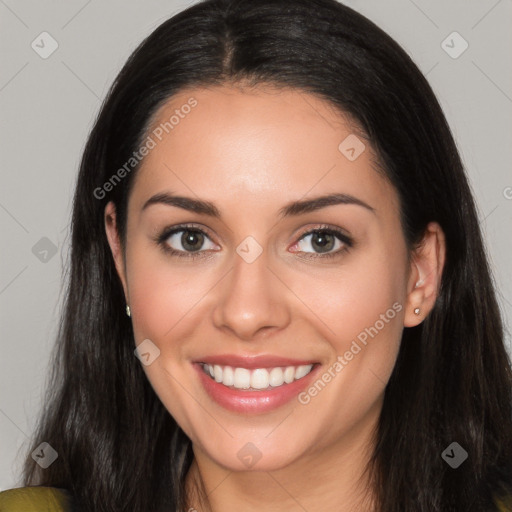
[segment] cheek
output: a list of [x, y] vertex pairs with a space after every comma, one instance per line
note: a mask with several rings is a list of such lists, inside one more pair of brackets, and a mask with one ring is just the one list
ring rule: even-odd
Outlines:
[[[300, 284], [294, 290], [311, 309], [310, 321], [330, 346], [331, 357], [327, 368], [331, 368], [331, 372], [324, 372], [325, 381], [330, 383], [325, 387], [319, 382], [308, 396], [303, 396], [303, 403], [315, 400], [315, 414], [326, 414], [331, 422], [355, 422], [364, 411], [369, 409], [382, 393], [392, 372], [399, 349], [403, 325], [406, 273], [406, 252], [385, 254], [382, 250], [374, 253], [362, 254], [340, 266], [338, 270], [295, 281]], [[330, 407], [319, 407], [329, 402]], [[316, 399], [321, 394], [322, 398]]]
[[136, 341], [139, 342], [145, 338], [161, 340], [172, 335], [172, 330], [186, 317], [199, 301], [207, 292], [209, 288], [200, 269], [193, 264], [179, 263], [142, 241], [134, 241], [127, 255], [128, 282], [132, 320]]
[[322, 331], [336, 349], [343, 350], [348, 340], [356, 339], [358, 335], [376, 324], [379, 331], [390, 331], [389, 324], [399, 324], [394, 333], [401, 331], [401, 316], [400, 312], [403, 308], [406, 273], [404, 258], [397, 254], [379, 254], [358, 255], [341, 263], [338, 268], [334, 267], [308, 276], [295, 277], [294, 291], [312, 311], [316, 317], [315, 324], [324, 325]]
[[[195, 324], [194, 319], [201, 307], [201, 298], [205, 296], [212, 285], [205, 282], [203, 273], [192, 265], [172, 263], [167, 257], [141, 243], [139, 247], [134, 243], [131, 250], [127, 255], [127, 262], [130, 303], [135, 342], [138, 346], [144, 339], [150, 339], [160, 350], [159, 356], [150, 364], [143, 367], [148, 379], [159, 398], [173, 416], [188, 424], [184, 419], [188, 414], [186, 395], [182, 401], [175, 398], [183, 395], [183, 384], [189, 381], [191, 377], [183, 365], [185, 347]], [[189, 392], [195, 394], [189, 386]]]

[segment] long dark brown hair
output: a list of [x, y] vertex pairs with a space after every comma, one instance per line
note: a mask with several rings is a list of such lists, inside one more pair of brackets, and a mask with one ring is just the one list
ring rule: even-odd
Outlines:
[[[182, 510], [185, 505], [184, 480], [193, 458], [191, 442], [160, 402], [133, 352], [134, 338], [130, 319], [125, 314], [125, 300], [104, 230], [104, 207], [111, 199], [116, 205], [120, 238], [125, 245], [127, 199], [138, 165], [105, 194], [97, 192], [133, 154], [143, 141], [151, 117], [171, 96], [189, 87], [231, 83], [269, 83], [311, 93], [354, 117], [377, 153], [381, 167], [399, 194], [403, 232], [409, 249], [420, 240], [429, 221], [439, 222], [446, 236], [447, 252], [439, 296], [432, 311], [418, 327], [405, 328], [396, 365], [387, 386], [370, 468], [377, 505], [384, 512], [497, 511], [492, 498], [509, 492], [512, 485], [512, 371], [504, 343], [504, 332], [472, 195], [451, 131], [429, 84], [404, 50], [370, 20], [334, 0], [206, 0], [190, 7], [164, 22], [135, 50], [113, 83], [88, 139], [82, 159], [73, 203], [70, 263], [64, 310], [59, 328], [47, 401], [29, 452], [45, 440], [58, 452], [59, 458], [44, 471], [27, 454], [23, 485], [45, 485], [67, 489], [87, 512]], [[454, 441], [468, 451], [467, 461], [453, 470], [440, 455]]]

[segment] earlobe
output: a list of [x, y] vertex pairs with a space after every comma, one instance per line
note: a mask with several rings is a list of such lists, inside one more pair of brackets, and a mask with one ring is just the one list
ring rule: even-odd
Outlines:
[[404, 320], [404, 327], [412, 327], [421, 323], [430, 312], [434, 306], [440, 289], [446, 249], [444, 232], [438, 223], [432, 222], [427, 225], [423, 239], [411, 256], [411, 265], [407, 293], [406, 309]]
[[112, 254], [117, 272], [122, 283], [126, 299], [128, 297], [127, 292], [123, 255], [123, 252], [118, 233], [116, 211], [115, 205], [111, 200], [106, 206], [104, 212], [104, 221], [106, 234]]

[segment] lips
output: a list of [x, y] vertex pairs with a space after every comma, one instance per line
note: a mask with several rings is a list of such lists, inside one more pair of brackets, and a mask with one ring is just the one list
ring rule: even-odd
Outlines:
[[[208, 356], [195, 361], [193, 365], [206, 393], [218, 404], [224, 408], [238, 413], [255, 414], [267, 412], [279, 407], [289, 402], [311, 383], [317, 374], [321, 365], [315, 360], [301, 360], [269, 355], [252, 356], [220, 355], [218, 356]], [[243, 375], [252, 377], [244, 383], [244, 379], [239, 380], [234, 377], [236, 371]], [[271, 381], [266, 381], [265, 374], [277, 376], [283, 375], [282, 380], [278, 377]], [[227, 367], [229, 376], [233, 371], [233, 381], [224, 374]], [[283, 376], [288, 369], [286, 380]], [[290, 368], [294, 369], [292, 377]], [[256, 380], [251, 379], [254, 374]], [[256, 383], [255, 388], [251, 385]]]

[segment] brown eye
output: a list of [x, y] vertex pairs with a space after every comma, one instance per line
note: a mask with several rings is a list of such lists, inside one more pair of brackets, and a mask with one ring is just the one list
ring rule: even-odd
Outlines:
[[[216, 247], [205, 232], [199, 228], [187, 226], [177, 226], [177, 227], [166, 229], [162, 234], [158, 236], [156, 241], [164, 250], [174, 256], [195, 258], [194, 257], [204, 256], [208, 249], [214, 249]], [[208, 247], [207, 241], [210, 245]]]
[[323, 231], [312, 233], [311, 238], [311, 246], [316, 250], [321, 253], [328, 252], [333, 249], [336, 243], [336, 239], [334, 235], [327, 233]]
[[[318, 228], [304, 234], [294, 246], [298, 248], [298, 252], [303, 252], [310, 255], [307, 257], [332, 257], [340, 255], [353, 246], [353, 240], [344, 233], [332, 228]], [[313, 251], [308, 251], [309, 247]]]
[[184, 249], [188, 251], [196, 251], [200, 249], [204, 242], [204, 236], [200, 231], [190, 230], [181, 230], [182, 234], [180, 240], [180, 242]]

